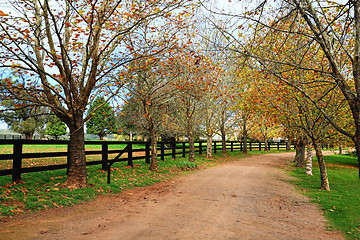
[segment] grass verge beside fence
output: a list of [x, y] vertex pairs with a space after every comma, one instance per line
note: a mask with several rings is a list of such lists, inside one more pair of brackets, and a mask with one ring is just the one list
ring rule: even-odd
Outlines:
[[325, 160], [327, 167], [328, 176], [330, 183], [331, 192], [323, 191], [319, 191], [320, 185], [320, 175], [317, 160], [314, 158], [313, 165], [313, 172], [314, 176], [308, 176], [304, 174], [304, 168], [291, 168], [291, 175], [295, 177], [295, 180], [291, 180], [289, 181], [297, 185], [306, 196], [310, 197], [312, 202], [316, 203], [324, 212], [325, 216], [329, 222], [328, 228], [342, 231], [348, 239], [360, 239], [360, 181], [358, 175], [357, 158], [352, 155], [333, 155], [329, 156], [325, 156]]
[[[262, 154], [266, 152], [262, 151], [253, 151], [246, 155], [242, 154], [239, 150], [235, 152], [228, 152], [228, 156], [224, 157], [220, 153], [214, 154], [214, 159], [207, 159], [203, 156], [196, 156], [196, 162], [188, 162], [186, 158], [176, 158], [175, 160], [168, 157], [163, 161], [159, 161], [159, 168], [158, 172], [148, 171], [149, 165], [140, 160], [132, 168], [128, 166], [123, 162], [113, 164], [111, 174], [111, 184], [107, 184], [107, 172], [100, 169], [100, 165], [87, 167], [89, 187], [78, 189], [61, 189], [58, 185], [66, 180], [66, 170], [56, 170], [23, 174], [22, 181], [20, 184], [8, 184], [11, 180], [11, 176], [0, 176], [0, 220], [13, 215], [20, 214], [24, 212], [35, 211], [42, 209], [52, 208], [72, 205], [81, 203], [93, 199], [102, 194], [113, 194], [120, 193], [126, 190], [137, 187], [147, 186], [160, 181], [163, 181], [183, 172], [201, 167], [211, 166], [222, 162], [240, 158], [256, 154]], [[268, 153], [280, 151], [273, 150]]]

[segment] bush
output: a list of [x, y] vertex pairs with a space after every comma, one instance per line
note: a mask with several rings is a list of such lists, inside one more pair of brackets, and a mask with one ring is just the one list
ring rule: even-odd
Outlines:
[[186, 160], [181, 160], [176, 163], [176, 165], [177, 169], [182, 170], [190, 170], [198, 168], [198, 164], [195, 162], [190, 161]]

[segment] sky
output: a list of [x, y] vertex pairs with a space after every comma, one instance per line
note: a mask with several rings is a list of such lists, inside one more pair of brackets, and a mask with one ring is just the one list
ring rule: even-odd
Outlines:
[[4, 122], [0, 121], [0, 129], [7, 129], [7, 124]]

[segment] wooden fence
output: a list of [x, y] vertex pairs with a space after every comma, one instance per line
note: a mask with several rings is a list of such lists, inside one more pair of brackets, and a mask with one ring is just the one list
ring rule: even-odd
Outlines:
[[[41, 166], [29, 167], [23, 167], [23, 159], [34, 159], [60, 157], [69, 157], [68, 150], [63, 152], [23, 153], [24, 145], [64, 145], [68, 148], [69, 141], [57, 140], [0, 140], [0, 145], [11, 145], [13, 150], [11, 154], [2, 154], [0, 151], [0, 161], [12, 160], [12, 168], [8, 169], [0, 169], [0, 176], [12, 175], [12, 181], [21, 181], [21, 173], [39, 172], [60, 169], [66, 169], [69, 165], [66, 163], [62, 164]], [[145, 160], [146, 163], [150, 163], [150, 142], [106, 141], [85, 141], [85, 146], [96, 145], [101, 145], [101, 150], [86, 150], [86, 156], [95, 155], [101, 156], [100, 160], [91, 161], [87, 160], [86, 165], [101, 165], [103, 170], [108, 170], [108, 184], [110, 180], [111, 165], [116, 162], [127, 162], [128, 166], [133, 166], [133, 162], [139, 160]], [[158, 156], [160, 160], [164, 160], [166, 156], [170, 156], [175, 159], [178, 154], [184, 157], [189, 153], [188, 142], [182, 142], [170, 143], [158, 142]], [[232, 151], [238, 150], [242, 151], [243, 143], [238, 141], [227, 141], [226, 149]], [[258, 142], [248, 142], [247, 147], [248, 151], [261, 150], [265, 150], [265, 144]], [[202, 154], [206, 153], [206, 141], [197, 141], [195, 144], [195, 152]], [[286, 142], [268, 142], [268, 149], [286, 149]], [[213, 153], [221, 151], [222, 147], [221, 141], [213, 141]], [[122, 149], [109, 149], [110, 145], [119, 145], [126, 146]]]

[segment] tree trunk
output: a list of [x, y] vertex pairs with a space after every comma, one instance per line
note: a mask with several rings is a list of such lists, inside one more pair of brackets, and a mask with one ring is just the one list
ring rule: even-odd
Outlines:
[[303, 167], [305, 162], [305, 152], [306, 148], [305, 144], [303, 140], [301, 140], [297, 142], [296, 147], [296, 154], [295, 158], [297, 165], [296, 163], [296, 167]]
[[247, 154], [247, 131], [246, 126], [246, 122], [244, 119], [243, 124], [243, 145], [242, 152], [245, 154]]
[[[355, 144], [355, 149], [358, 160], [358, 167], [359, 171], [358, 174], [360, 179], [360, 134], [356, 134], [353, 140], [353, 141]], [[359, 125], [359, 129], [360, 131], [360, 127]], [[357, 137], [358, 135], [359, 137], [359, 138]]]
[[210, 159], [213, 157], [212, 148], [212, 136], [209, 136], [208, 134], [207, 139], [207, 143], [206, 152], [206, 156], [209, 160]]
[[308, 175], [313, 176], [312, 169], [312, 148], [311, 144], [308, 144], [307, 149], [307, 155], [306, 166], [306, 170], [305, 174]]
[[133, 135], [132, 131], [130, 131], [129, 136], [129, 141], [133, 141]]
[[157, 151], [157, 138], [155, 129], [153, 125], [154, 124], [150, 124], [150, 131], [151, 149], [151, 160], [149, 169], [152, 171], [157, 171], [158, 169]]
[[106, 132], [104, 128], [102, 128], [102, 129], [99, 133], [98, 135], [100, 140], [104, 140], [103, 139], [106, 134]]
[[288, 141], [286, 143], [286, 151], [291, 151], [291, 143], [292, 142]]
[[[265, 146], [265, 152], [268, 152], [268, 141], [267, 137], [264, 138]], [[260, 144], [261, 144], [261, 143], [260, 142]]]
[[294, 162], [298, 162], [298, 159], [300, 154], [300, 150], [298, 145], [298, 141], [297, 140], [294, 144], [296, 152], [295, 155]]
[[78, 114], [76, 117], [75, 115], [71, 126], [68, 125], [70, 132], [69, 150], [68, 167], [68, 176], [66, 181], [62, 186], [69, 188], [81, 188], [87, 186], [87, 182], [86, 159], [85, 153], [84, 132], [84, 123], [82, 114]]
[[265, 145], [265, 150], [264, 148], [265, 152], [268, 152], [268, 141], [267, 132], [267, 128], [265, 125], [265, 128], [263, 132], [263, 134]]
[[343, 148], [341, 143], [339, 146], [339, 154], [343, 154]]
[[31, 140], [33, 137], [33, 133], [25, 133], [25, 137], [27, 140]]
[[306, 150], [306, 146], [305, 142], [302, 142], [301, 149], [300, 153], [301, 153], [300, 157], [301, 155], [300, 161], [300, 165], [302, 168], [305, 164]]
[[328, 178], [327, 173], [326, 165], [322, 154], [321, 148], [316, 141], [313, 140], [313, 145], [315, 149], [317, 158], [318, 160], [320, 170], [321, 180], [321, 189], [323, 190], [330, 191], [329, 182]]
[[194, 162], [195, 160], [195, 154], [194, 139], [192, 126], [189, 122], [188, 125], [188, 131], [189, 147], [189, 161], [190, 161]]
[[245, 136], [247, 135], [243, 136], [243, 143], [242, 152], [245, 154], [247, 154], [247, 136]]
[[222, 141], [222, 154], [225, 155], [226, 155], [226, 137], [225, 126], [222, 124], [220, 129]]

